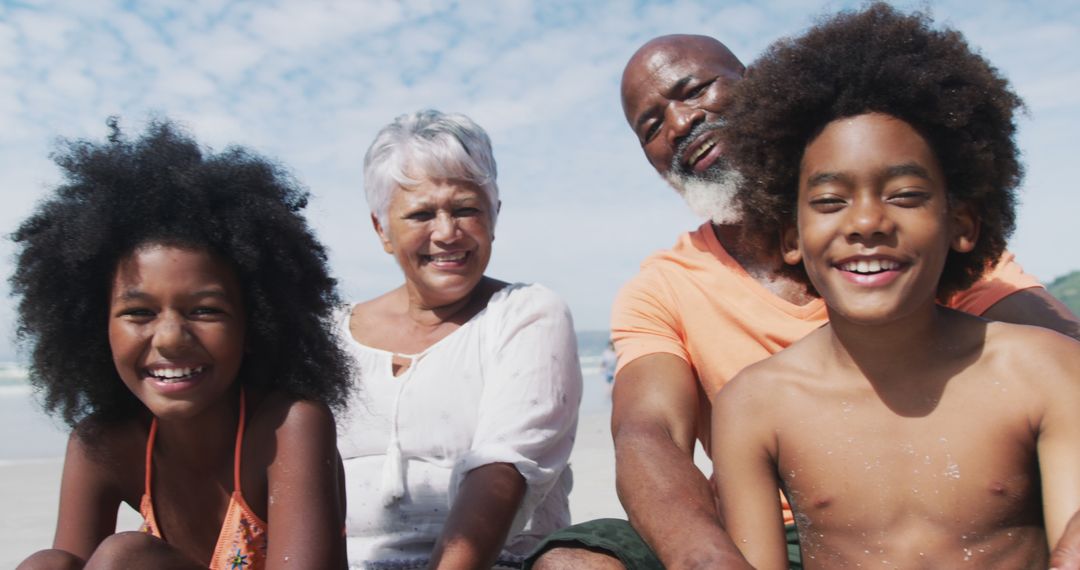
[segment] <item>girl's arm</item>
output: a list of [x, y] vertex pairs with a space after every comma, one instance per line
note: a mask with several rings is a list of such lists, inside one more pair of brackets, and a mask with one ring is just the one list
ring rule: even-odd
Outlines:
[[[135, 471], [138, 464], [118, 465], [116, 461], [103, 461], [100, 457], [102, 453], [124, 457], [114, 448], [103, 442], [100, 448], [90, 449], [75, 429], [69, 437], [63, 468], [58, 519], [53, 548], [71, 553], [84, 560], [88, 559], [101, 542], [115, 532], [118, 509], [123, 499], [123, 493], [117, 483], [115, 471], [125, 469]], [[96, 461], [94, 455], [100, 456]]]
[[507, 537], [508, 531], [524, 496], [526, 488], [525, 480], [513, 465], [502, 463], [493, 463], [476, 468], [465, 476], [432, 556], [431, 568], [489, 568], [494, 564]]
[[332, 413], [325, 405], [309, 401], [294, 401], [288, 403], [273, 440], [276, 445], [272, 461], [267, 468], [268, 488], [267, 510], [268, 538], [267, 568], [344, 568], [344, 497], [340, 495], [339, 478], [340, 460], [337, 452], [335, 424]]
[[743, 373], [723, 388], [713, 401], [711, 451], [714, 469], [713, 478], [717, 496], [718, 508], [725, 530], [752, 566], [760, 570], [773, 569], [786, 569], [788, 565], [783, 521], [778, 493], [779, 483], [776, 473], [773, 426], [768, 425], [770, 416], [761, 403], [770, 401], [766, 395], [752, 393], [755, 382]]

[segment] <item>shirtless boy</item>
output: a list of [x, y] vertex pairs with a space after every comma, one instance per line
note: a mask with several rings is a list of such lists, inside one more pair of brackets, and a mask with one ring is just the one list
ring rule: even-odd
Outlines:
[[1046, 568], [1051, 550], [1080, 501], [1080, 342], [1042, 328], [992, 322], [942, 307], [935, 302], [970, 284], [1001, 253], [1013, 225], [1014, 191], [1022, 175], [1014, 142], [1013, 111], [1022, 104], [1003, 78], [954, 31], [932, 29], [926, 16], [901, 14], [883, 3], [859, 12], [842, 14], [770, 49], [737, 88], [724, 133], [728, 154], [749, 181], [735, 198], [748, 218], [777, 240], [784, 262], [825, 300], [830, 322], [778, 354], [744, 370], [714, 398], [712, 434], [716, 489], [723, 521], [733, 541], [755, 568], [786, 568], [788, 564], [776, 488], [784, 488], [794, 510], [806, 568], [876, 567], [921, 568]]

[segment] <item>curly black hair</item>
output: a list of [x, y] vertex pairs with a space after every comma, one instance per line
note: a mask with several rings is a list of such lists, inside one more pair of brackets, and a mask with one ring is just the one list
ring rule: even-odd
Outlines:
[[9, 282], [18, 301], [17, 340], [30, 353], [29, 380], [42, 394], [44, 407], [73, 427], [114, 423], [135, 417], [144, 408], [121, 381], [113, 363], [108, 338], [108, 310], [111, 285], [119, 262], [143, 245], [158, 244], [204, 249], [231, 263], [239, 279], [247, 317], [246, 348], [238, 379], [248, 387], [280, 390], [294, 397], [322, 402], [336, 410], [343, 409], [349, 389], [349, 364], [331, 329], [332, 313], [340, 303], [328, 271], [326, 254], [301, 215], [310, 194], [274, 162], [236, 146], [218, 153], [205, 149], [167, 120], [153, 120], [139, 138], [129, 142], [112, 118], [107, 142], [64, 141], [53, 157], [64, 173], [63, 180], [11, 236], [18, 249], [16, 269]]
[[[817, 24], [799, 38], [776, 41], [751, 67], [747, 77], [735, 87], [724, 130], [727, 153], [747, 181], [735, 197], [747, 221], [748, 236], [777, 252], [781, 229], [795, 220], [800, 163], [806, 146], [833, 120], [872, 112], [885, 113], [909, 123], [927, 140], [943, 170], [950, 204], [966, 204], [981, 223], [977, 246], [966, 255], [951, 250], [936, 293], [941, 300], [969, 286], [1000, 256], [1015, 225], [1015, 190], [1023, 176], [1015, 140], [1014, 112], [1023, 108], [1022, 101], [996, 69], [968, 45], [958, 30], [933, 30], [931, 18], [923, 13], [902, 14], [885, 3], [874, 3], [862, 10], [840, 13]], [[812, 289], [802, 265], [783, 269]]]

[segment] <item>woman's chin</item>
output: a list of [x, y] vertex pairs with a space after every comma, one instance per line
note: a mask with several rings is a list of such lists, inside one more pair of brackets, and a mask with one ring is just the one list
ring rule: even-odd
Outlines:
[[414, 288], [421, 292], [422, 296], [430, 301], [436, 306], [448, 305], [459, 301], [470, 295], [483, 279], [483, 275], [470, 275], [448, 274], [443, 273], [423, 280]]

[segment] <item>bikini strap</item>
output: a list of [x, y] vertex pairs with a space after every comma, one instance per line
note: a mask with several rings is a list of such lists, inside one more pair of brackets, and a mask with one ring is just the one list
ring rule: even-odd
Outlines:
[[246, 396], [242, 386], [240, 391], [239, 424], [237, 429], [234, 453], [234, 493], [241, 493], [241, 455], [243, 438], [245, 426]]
[[[239, 419], [234, 450], [234, 492], [241, 491], [240, 480], [241, 453], [245, 423], [246, 399], [243, 388], [241, 388], [240, 396]], [[156, 417], [152, 419], [147, 441], [145, 465], [145, 476], [144, 493], [149, 496], [151, 492], [152, 470], [152, 455], [158, 423]]]
[[152, 453], [154, 444], [156, 437], [157, 425], [157, 419], [154, 417], [151, 424], [147, 441], [145, 465], [145, 481], [144, 494], [150, 497], [151, 489], [152, 465]]

